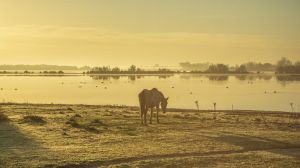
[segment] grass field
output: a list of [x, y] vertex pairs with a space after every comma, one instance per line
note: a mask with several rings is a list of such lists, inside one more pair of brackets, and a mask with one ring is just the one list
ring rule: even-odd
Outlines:
[[0, 167], [102, 167], [222, 167], [300, 167], [300, 114], [281, 112], [239, 111], [207, 112], [190, 112], [186, 110], [173, 110], [161, 115], [159, 124], [155, 122], [148, 126], [141, 126], [138, 108], [134, 107], [102, 106], [72, 105], [12, 104], [1, 104], [0, 109]]

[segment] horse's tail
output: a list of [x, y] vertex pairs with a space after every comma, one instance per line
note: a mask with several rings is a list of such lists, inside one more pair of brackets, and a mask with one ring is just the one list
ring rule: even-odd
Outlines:
[[144, 91], [145, 93], [144, 89], [141, 93], [139, 93], [138, 97], [139, 97], [140, 111], [142, 114], [144, 112], [145, 108], [145, 95]]

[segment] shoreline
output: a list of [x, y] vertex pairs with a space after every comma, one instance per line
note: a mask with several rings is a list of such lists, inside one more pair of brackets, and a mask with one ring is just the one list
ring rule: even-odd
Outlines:
[[[277, 110], [256, 110], [240, 109], [228, 110], [224, 109], [210, 110], [198, 109], [200, 110], [195, 109], [183, 108], [167, 108], [167, 112], [166, 113], [178, 112], [189, 113], [189, 112], [196, 113], [223, 113], [236, 114], [240, 113], [247, 114], [256, 114], [260, 113], [269, 114], [288, 114], [300, 116], [300, 112], [283, 111]], [[139, 111], [139, 106], [121, 105], [100, 104], [67, 104], [61, 103], [63, 104], [57, 103], [23, 103], [9, 102], [5, 103], [1, 102], [0, 104], [0, 108], [1, 110], [1, 106], [19, 105], [38, 106], [47, 106], [45, 107], [52, 106], [66, 106], [89, 107], [108, 108], [117, 108], [115, 109], [122, 108], [128, 108], [132, 110]]]

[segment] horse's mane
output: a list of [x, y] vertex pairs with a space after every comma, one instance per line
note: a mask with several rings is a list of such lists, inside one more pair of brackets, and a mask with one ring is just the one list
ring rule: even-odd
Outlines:
[[150, 90], [155, 91], [158, 93], [164, 98], [165, 98], [162, 92], [161, 92], [156, 88], [154, 88]]

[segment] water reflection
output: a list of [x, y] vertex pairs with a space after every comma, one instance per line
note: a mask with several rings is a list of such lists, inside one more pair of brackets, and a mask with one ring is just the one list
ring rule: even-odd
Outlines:
[[277, 81], [300, 81], [300, 75], [279, 75], [277, 76], [276, 77]]
[[229, 77], [228, 75], [222, 75], [218, 76], [214, 75], [207, 75], [209, 76], [204, 76], [206, 77], [211, 81], [227, 81]]
[[[273, 78], [282, 84], [284, 84], [295, 81], [300, 81], [300, 75], [249, 75], [206, 75], [183, 74], [179, 75], [180, 80], [181, 79], [188, 80], [200, 78], [198, 79], [206, 79], [210, 81], [219, 81], [221, 82], [228, 81], [230, 76], [240, 81], [253, 81], [260, 80], [269, 81], [273, 79]], [[122, 78], [126, 78], [130, 81], [133, 81], [147, 77], [156, 77], [159, 79], [167, 79], [174, 76], [175, 75], [90, 75], [90, 77], [94, 80], [119, 80]]]
[[[274, 74], [231, 75], [186, 74], [175, 74], [173, 75], [95, 75], [67, 76], [63, 77], [33, 76], [0, 76], [0, 100], [15, 102], [50, 103], [75, 104], [105, 104], [138, 105], [137, 95], [142, 89], [156, 87], [164, 91], [165, 95], [171, 98], [170, 107], [179, 108], [196, 108], [195, 104], [196, 100], [200, 109], [214, 109], [213, 103], [216, 103], [219, 109], [232, 109], [232, 104], [237, 109], [248, 109], [279, 110], [289, 110], [291, 101], [300, 109], [300, 93], [299, 89], [300, 85], [300, 75], [284, 75], [278, 76]], [[126, 100], [122, 95], [126, 95]]]
[[276, 79], [282, 86], [286, 86], [286, 85], [291, 83], [298, 82], [300, 81], [300, 75], [278, 75], [277, 74]]
[[261, 80], [265, 80], [267, 81], [272, 79], [274, 77], [271, 75], [236, 75], [235, 78], [241, 81], [250, 81]]

